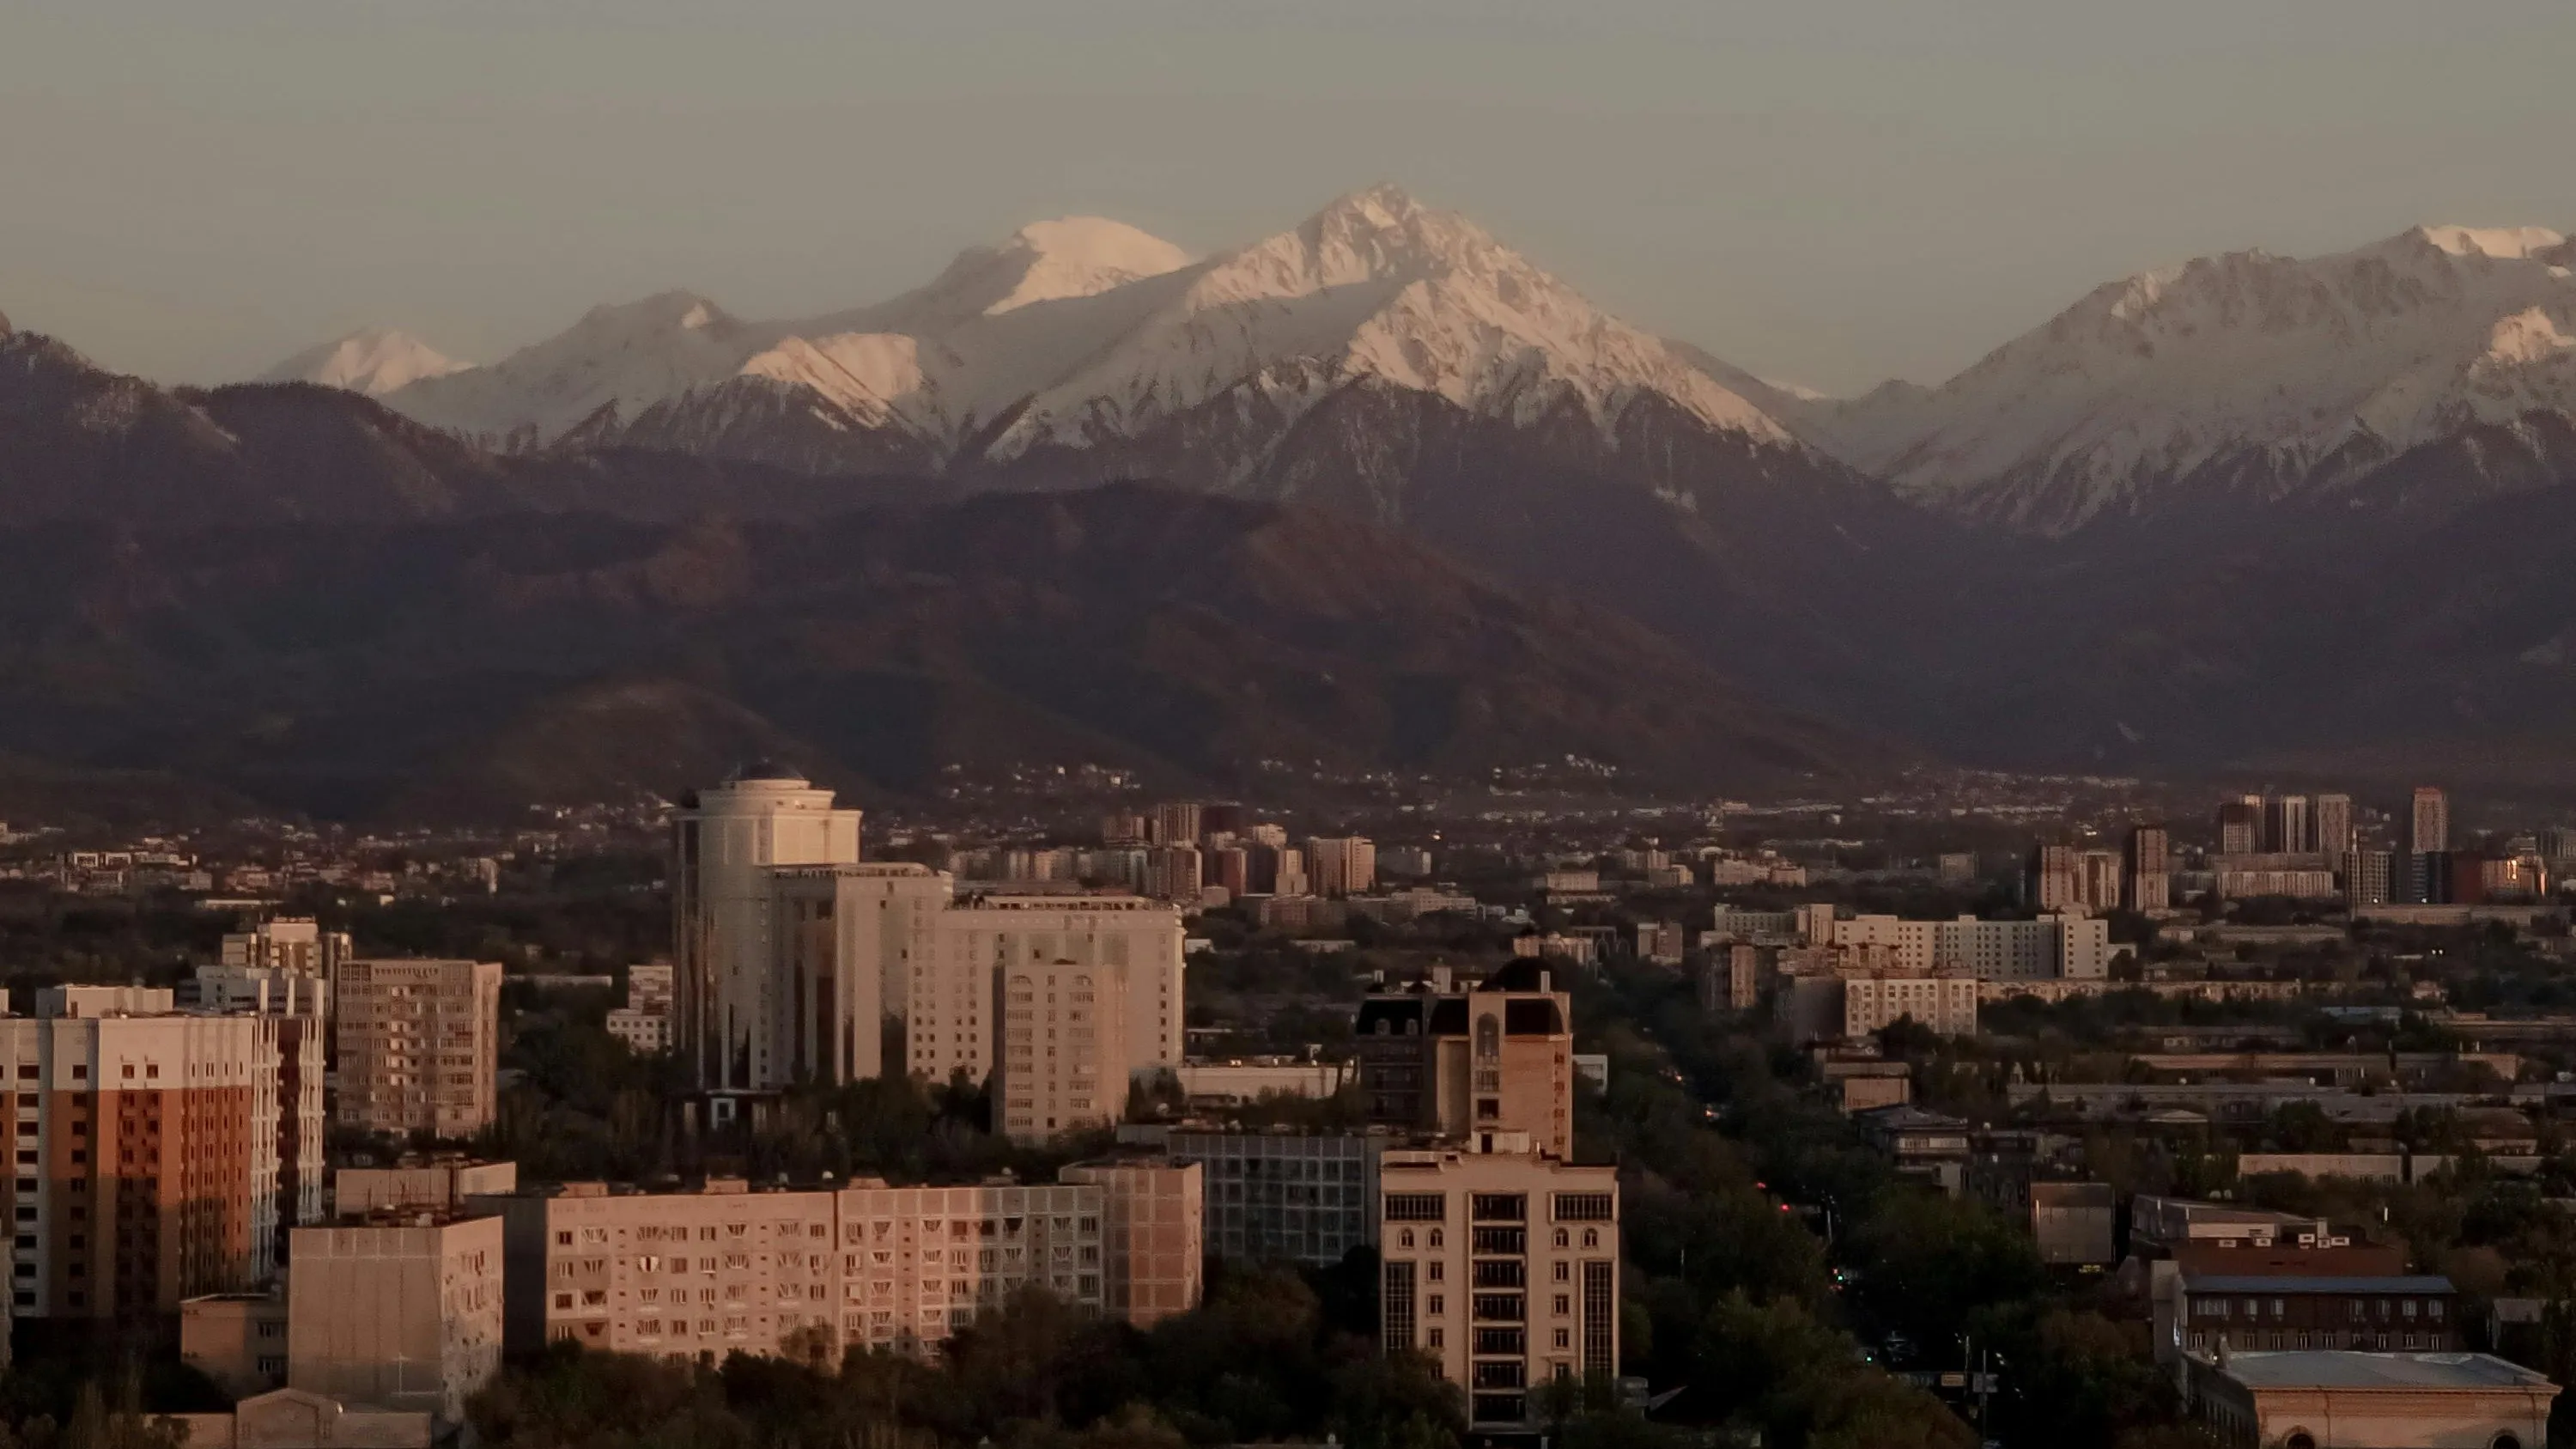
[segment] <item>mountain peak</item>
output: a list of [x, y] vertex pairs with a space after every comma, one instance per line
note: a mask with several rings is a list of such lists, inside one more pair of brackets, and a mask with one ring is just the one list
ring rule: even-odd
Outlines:
[[636, 327], [654, 331], [678, 330], [695, 331], [731, 324], [734, 319], [710, 299], [686, 289], [671, 289], [627, 303], [601, 304], [585, 313], [579, 326], [591, 328], [613, 325]]
[[449, 358], [410, 333], [372, 325], [298, 353], [275, 366], [259, 380], [269, 382], [309, 382], [378, 398], [419, 379], [443, 376], [466, 369], [468, 364]]
[[2404, 234], [2404, 239], [2418, 241], [2453, 256], [2479, 255], [2500, 260], [2528, 259], [2564, 245], [2568, 239], [2560, 233], [2541, 227], [2478, 228], [2456, 225], [2424, 225]]
[[1000, 263], [1012, 284], [978, 310], [990, 316], [1032, 303], [1092, 295], [1132, 281], [1173, 271], [1189, 264], [1193, 257], [1179, 246], [1122, 222], [1094, 216], [1073, 216], [1035, 222], [1020, 228], [999, 248], [974, 250], [959, 259], [958, 266]]

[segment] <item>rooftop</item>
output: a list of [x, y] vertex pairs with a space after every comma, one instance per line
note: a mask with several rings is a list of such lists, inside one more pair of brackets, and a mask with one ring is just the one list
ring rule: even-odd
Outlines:
[[2250, 1388], [2332, 1388], [2378, 1390], [2555, 1388], [2544, 1375], [2483, 1353], [2368, 1353], [2353, 1351], [2310, 1350], [2232, 1353], [2221, 1371]]
[[2194, 1293], [2235, 1293], [2283, 1296], [2302, 1294], [2448, 1294], [2455, 1291], [2452, 1281], [2443, 1276], [2312, 1275], [2289, 1273], [2277, 1275], [2185, 1275], [2182, 1286]]

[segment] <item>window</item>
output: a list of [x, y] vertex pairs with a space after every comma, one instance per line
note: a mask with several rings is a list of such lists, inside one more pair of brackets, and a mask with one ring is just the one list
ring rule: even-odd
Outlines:
[[1386, 1193], [1384, 1199], [1384, 1220], [1390, 1222], [1437, 1222], [1445, 1220], [1445, 1193], [1432, 1192], [1428, 1193]]

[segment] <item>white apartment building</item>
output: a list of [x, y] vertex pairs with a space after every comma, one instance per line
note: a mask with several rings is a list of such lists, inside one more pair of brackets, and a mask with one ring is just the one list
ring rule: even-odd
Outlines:
[[777, 765], [755, 765], [723, 784], [689, 794], [674, 817], [675, 1039], [693, 1066], [698, 1085], [712, 1091], [770, 1090], [794, 1080], [789, 1063], [794, 1005], [767, 969], [771, 950], [768, 927], [774, 901], [770, 867], [856, 864], [859, 858], [861, 811], [834, 808], [834, 794]]
[[[1188, 1198], [1179, 1179], [1068, 1181], [1056, 1184], [897, 1188], [862, 1179], [837, 1190], [750, 1191], [741, 1181], [714, 1180], [697, 1192], [649, 1194], [574, 1183], [551, 1195], [531, 1193], [474, 1200], [507, 1223], [510, 1345], [516, 1350], [566, 1338], [596, 1348], [674, 1358], [866, 1345], [914, 1350], [939, 1342], [1023, 1288], [1040, 1287], [1077, 1306], [1106, 1312], [1113, 1301], [1160, 1300], [1183, 1266], [1153, 1252], [1122, 1255], [1141, 1283], [1112, 1288], [1106, 1235], [1112, 1195], [1141, 1188], [1151, 1201], [1121, 1207], [1122, 1222], [1160, 1223], [1164, 1204]], [[1193, 1222], [1174, 1248], [1195, 1245], [1199, 1229]], [[1194, 1307], [1197, 1266], [1191, 1253], [1188, 1302]]]
[[426, 1131], [443, 1138], [467, 1137], [492, 1122], [497, 1100], [499, 963], [456, 960], [359, 960], [341, 965], [337, 1024], [340, 1123], [398, 1135]]
[[1619, 1196], [1615, 1166], [1573, 1166], [1547, 1156], [1510, 1150], [1517, 1134], [1496, 1134], [1492, 1152], [1453, 1148], [1388, 1150], [1382, 1158], [1379, 1206], [1381, 1343], [1385, 1350], [1418, 1349], [1434, 1360], [1442, 1377], [1466, 1390], [1471, 1425], [1486, 1429], [1523, 1428], [1536, 1420], [1530, 1391], [1550, 1381], [1614, 1375], [1619, 1363]]
[[1042, 1141], [1059, 1133], [1109, 1125], [1124, 1117], [1132, 1056], [1124, 1035], [1125, 967], [1076, 964], [1061, 959], [1005, 966], [1001, 1021], [1004, 1049], [993, 1091], [1002, 1129], [1015, 1140]]
[[429, 1412], [446, 1427], [463, 1424], [465, 1399], [498, 1374], [504, 1339], [504, 1235], [500, 1218], [420, 1212], [374, 1221], [297, 1228], [292, 1239], [293, 1270], [288, 1279], [287, 1380], [290, 1387], [368, 1408]]

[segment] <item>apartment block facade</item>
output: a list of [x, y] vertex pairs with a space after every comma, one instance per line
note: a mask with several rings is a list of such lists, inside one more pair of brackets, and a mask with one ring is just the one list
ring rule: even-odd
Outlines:
[[1441, 1376], [1465, 1390], [1473, 1427], [1524, 1428], [1536, 1418], [1530, 1396], [1549, 1381], [1615, 1376], [1619, 1362], [1619, 1197], [1615, 1167], [1575, 1166], [1539, 1153], [1435, 1148], [1391, 1150], [1382, 1159], [1379, 1215], [1381, 1344], [1388, 1353], [1416, 1349], [1437, 1364]]
[[[589, 1347], [675, 1358], [782, 1353], [861, 1345], [913, 1350], [939, 1342], [1024, 1288], [1042, 1288], [1075, 1305], [1106, 1311], [1116, 1302], [1168, 1313], [1174, 1287], [1195, 1307], [1197, 1267], [1175, 1259], [1201, 1232], [1194, 1224], [1165, 1243], [1166, 1212], [1188, 1205], [1184, 1179], [1104, 1178], [1055, 1184], [896, 1188], [865, 1179], [836, 1190], [751, 1191], [740, 1181], [713, 1180], [697, 1192], [639, 1193], [592, 1183], [473, 1201], [506, 1222], [510, 1293], [507, 1336], [514, 1350], [569, 1339]], [[1151, 1228], [1142, 1253], [1130, 1231], [1120, 1267], [1139, 1276], [1112, 1289], [1108, 1230], [1113, 1197], [1132, 1192], [1146, 1199], [1116, 1208], [1121, 1223]]]
[[499, 963], [456, 960], [356, 960], [340, 967], [336, 1029], [339, 1067], [338, 1121], [343, 1125], [396, 1134], [427, 1132], [442, 1138], [464, 1138], [491, 1123], [497, 1104]]
[[1204, 1254], [1204, 1171], [1197, 1163], [1127, 1159], [1069, 1165], [1059, 1176], [1064, 1183], [1099, 1186], [1103, 1191], [1102, 1259], [1105, 1311], [1141, 1329], [1196, 1307], [1202, 1298]]
[[1843, 1036], [1849, 1040], [1869, 1036], [1906, 1017], [1944, 1036], [1974, 1035], [1978, 1030], [1979, 984], [1973, 977], [1954, 975], [1930, 977], [1851, 977], [1843, 980]]
[[244, 1288], [274, 1272], [280, 1214], [280, 1018], [175, 1014], [167, 991], [110, 996], [75, 990], [46, 993], [35, 1016], [0, 1019], [0, 1069], [9, 1085], [7, 1209], [11, 1223], [10, 1314], [16, 1318], [122, 1318], [175, 1314], [186, 1298]]
[[428, 1412], [446, 1426], [463, 1423], [465, 1399], [499, 1372], [504, 1336], [504, 1239], [501, 1219], [420, 1211], [295, 1229], [287, 1299], [287, 1381], [290, 1387], [373, 1409]]

